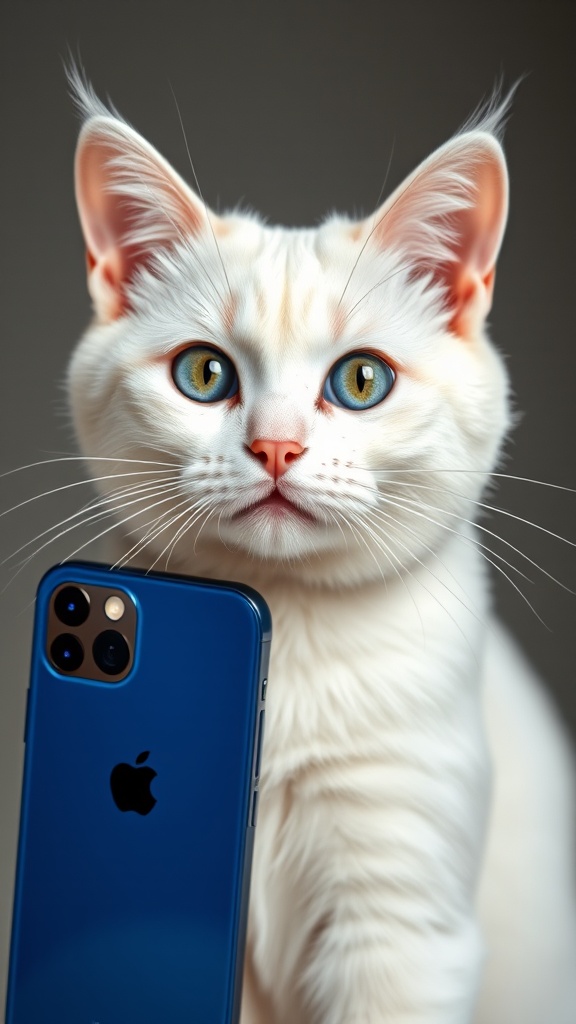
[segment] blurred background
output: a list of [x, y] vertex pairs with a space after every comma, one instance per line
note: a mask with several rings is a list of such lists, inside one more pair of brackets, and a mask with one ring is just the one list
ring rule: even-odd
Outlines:
[[[110, 96], [120, 111], [190, 180], [186, 150], [172, 93], [177, 97], [201, 188], [209, 205], [222, 209], [241, 203], [257, 209], [272, 222], [311, 225], [332, 209], [365, 215], [375, 207], [390, 159], [387, 192], [460, 126], [502, 75], [507, 87], [524, 74], [504, 140], [511, 176], [511, 214], [498, 271], [490, 334], [507, 357], [520, 419], [508, 448], [507, 472], [576, 489], [576, 334], [574, 141], [576, 4], [571, 0], [465, 3], [460, 0], [242, 2], [158, 0], [3, 0], [1, 19], [2, 186], [0, 472], [76, 452], [65, 408], [63, 384], [68, 355], [89, 319], [83, 248], [74, 207], [72, 165], [77, 127], [61, 64], [70, 52], [81, 60], [101, 97]], [[0, 718], [0, 1002], [3, 1006], [22, 769], [24, 712], [34, 591], [41, 572], [89, 539], [73, 532], [44, 548], [21, 569], [19, 560], [44, 544], [44, 536], [1, 566], [0, 572]], [[493, 583], [498, 609], [540, 670], [569, 729], [576, 735], [576, 599], [509, 549], [501, 548], [534, 582], [513, 577], [544, 623], [500, 573]], [[510, 480], [502, 483], [494, 501], [514, 514], [576, 542], [575, 493]], [[0, 560], [89, 501], [90, 489], [82, 484], [30, 503], [0, 519]], [[576, 589], [576, 554], [572, 547], [500, 513], [484, 523], [572, 589]], [[39, 493], [84, 479], [80, 464], [63, 462], [1, 476], [0, 512]], [[98, 550], [86, 548], [82, 554], [98, 558]]]

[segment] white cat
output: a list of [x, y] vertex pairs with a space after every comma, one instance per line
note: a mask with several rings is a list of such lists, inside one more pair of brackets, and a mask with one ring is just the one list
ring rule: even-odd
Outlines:
[[332, 217], [315, 230], [268, 227], [252, 214], [214, 215], [148, 143], [76, 78], [75, 85], [84, 120], [77, 151], [76, 182], [95, 317], [71, 360], [70, 402], [82, 449], [99, 484], [102, 513], [115, 512], [117, 560], [251, 583], [267, 597], [274, 623], [264, 774], [255, 854], [242, 1023], [249, 1024], [572, 1024], [576, 1017], [576, 905], [572, 874], [572, 768], [564, 739], [530, 667], [491, 616], [486, 564], [505, 565], [473, 522], [509, 426], [508, 385], [502, 360], [484, 332], [507, 211], [507, 173], [499, 136], [506, 104], [492, 106], [430, 157], [367, 221]]

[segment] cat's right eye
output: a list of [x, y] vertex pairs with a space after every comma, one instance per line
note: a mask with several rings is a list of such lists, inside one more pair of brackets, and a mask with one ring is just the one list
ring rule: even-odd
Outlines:
[[367, 352], [353, 352], [342, 357], [332, 368], [325, 382], [323, 396], [329, 402], [337, 406], [354, 411], [359, 411], [373, 407], [383, 401], [390, 391], [395, 381], [394, 371], [384, 359]]
[[215, 403], [234, 396], [238, 393], [239, 387], [238, 377], [234, 365], [230, 359], [220, 351], [209, 346], [195, 345], [182, 351], [174, 360], [172, 366], [172, 378], [177, 388], [189, 399], [203, 403]]

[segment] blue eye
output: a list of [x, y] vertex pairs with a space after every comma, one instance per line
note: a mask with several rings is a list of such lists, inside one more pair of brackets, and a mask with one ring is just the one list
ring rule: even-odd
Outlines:
[[181, 352], [175, 359], [172, 365], [172, 377], [178, 389], [187, 397], [197, 402], [208, 403], [217, 402], [234, 396], [239, 390], [238, 377], [234, 366], [230, 359], [218, 350], [205, 346], [193, 346]]
[[389, 365], [378, 357], [367, 353], [360, 352], [346, 355], [332, 367], [324, 385], [323, 397], [332, 404], [355, 411], [371, 408], [379, 403], [388, 395], [395, 381], [395, 374]]

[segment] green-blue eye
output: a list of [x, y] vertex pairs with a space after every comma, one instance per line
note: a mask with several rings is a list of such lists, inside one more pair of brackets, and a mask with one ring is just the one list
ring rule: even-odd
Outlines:
[[370, 408], [378, 404], [388, 395], [395, 381], [395, 374], [389, 365], [380, 358], [369, 353], [360, 352], [345, 355], [331, 369], [324, 386], [323, 397], [329, 402], [337, 406], [353, 410], [361, 410]]
[[172, 367], [172, 377], [178, 389], [187, 397], [195, 401], [205, 403], [217, 402], [231, 397], [237, 394], [239, 387], [237, 374], [234, 366], [230, 359], [218, 350], [207, 346], [193, 346], [181, 352], [174, 360]]

